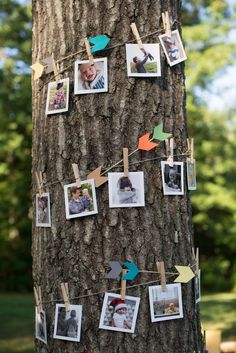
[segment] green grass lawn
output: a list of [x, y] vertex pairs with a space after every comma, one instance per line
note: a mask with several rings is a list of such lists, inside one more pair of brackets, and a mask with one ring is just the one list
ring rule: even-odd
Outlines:
[[[34, 353], [34, 300], [32, 295], [26, 295], [0, 294], [1, 319], [0, 342], [0, 353]], [[206, 295], [202, 297], [202, 301], [200, 305], [202, 326], [206, 330], [222, 330], [222, 339], [227, 341], [232, 340], [236, 341], [236, 294], [224, 293], [216, 294]]]

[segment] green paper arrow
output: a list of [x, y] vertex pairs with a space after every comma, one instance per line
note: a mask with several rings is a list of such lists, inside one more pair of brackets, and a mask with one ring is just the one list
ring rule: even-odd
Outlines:
[[161, 123], [155, 127], [153, 131], [153, 135], [151, 140], [150, 141], [154, 140], [163, 141], [172, 137], [172, 134], [163, 132], [163, 123]]

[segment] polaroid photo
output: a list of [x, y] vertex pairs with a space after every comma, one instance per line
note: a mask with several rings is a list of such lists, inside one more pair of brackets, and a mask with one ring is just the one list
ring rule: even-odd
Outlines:
[[69, 103], [69, 78], [64, 78], [66, 79], [63, 79], [58, 82], [50, 82], [48, 86], [47, 98], [46, 107], [46, 115], [61, 113], [66, 112], [68, 111]]
[[184, 193], [183, 172], [183, 162], [175, 162], [173, 163], [173, 167], [170, 167], [167, 161], [161, 161], [162, 176], [163, 190], [164, 195], [183, 195]]
[[196, 190], [196, 163], [194, 158], [192, 161], [192, 163], [190, 158], [187, 158], [187, 178], [188, 190]]
[[36, 194], [36, 226], [39, 227], [51, 227], [51, 223], [50, 206], [50, 197], [49, 193], [43, 193], [41, 197], [40, 198], [39, 194]]
[[108, 83], [107, 62], [107, 58], [100, 58], [98, 59], [94, 59], [94, 65], [90, 65], [89, 60], [83, 61], [75, 61], [75, 69], [74, 90], [74, 94], [84, 94], [93, 93], [108, 92]]
[[139, 48], [138, 44], [126, 44], [126, 52], [127, 70], [128, 76], [133, 77], [157, 77], [161, 76], [160, 52], [160, 48], [159, 44], [144, 44], [144, 49]]
[[46, 320], [46, 316], [44, 311], [43, 310], [38, 313], [38, 311], [36, 307], [35, 310], [35, 338], [47, 344], [47, 335]]
[[66, 210], [66, 218], [68, 219], [87, 216], [93, 215], [98, 213], [96, 195], [94, 179], [89, 179], [81, 182], [81, 186], [79, 189], [76, 184], [77, 183], [73, 183], [68, 185], [64, 185], [65, 206]]
[[181, 283], [175, 283], [173, 284], [166, 284], [166, 291], [163, 291], [161, 285], [151, 286], [149, 288], [149, 301], [150, 305], [151, 321], [154, 322], [170, 320], [176, 319], [183, 318], [182, 298], [181, 289]]
[[108, 173], [109, 202], [109, 208], [126, 207], [140, 207], [145, 206], [144, 187], [144, 176], [143, 172], [129, 172], [129, 177], [124, 177], [124, 173], [120, 172], [121, 173]]
[[121, 300], [121, 295], [112, 293], [105, 293], [101, 316], [100, 319], [99, 328], [102, 329], [123, 332], [130, 333], [134, 333], [135, 329], [140, 300], [141, 299], [137, 297], [127, 296], [126, 295], [125, 300]]
[[182, 42], [180, 36], [179, 32], [177, 29], [171, 32], [171, 37], [169, 37], [165, 34], [158, 36], [165, 54], [169, 65], [172, 66], [177, 64], [187, 59], [186, 53], [185, 53]]
[[196, 304], [200, 302], [201, 298], [201, 294], [200, 277], [200, 269], [199, 269], [194, 278], [194, 286], [195, 302]]
[[82, 311], [82, 306], [80, 305], [70, 305], [70, 310], [68, 311], [67, 312], [64, 304], [56, 304], [55, 318], [54, 333], [53, 338], [70, 341], [73, 341], [80, 342], [81, 331]]

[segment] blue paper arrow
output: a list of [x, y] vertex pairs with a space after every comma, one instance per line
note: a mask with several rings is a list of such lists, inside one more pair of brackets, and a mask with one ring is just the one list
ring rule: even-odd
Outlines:
[[92, 37], [87, 40], [94, 46], [91, 48], [91, 52], [95, 53], [94, 52], [102, 50], [106, 47], [110, 40], [106, 35], [97, 35], [99, 36]]
[[117, 261], [110, 261], [108, 262], [111, 269], [109, 273], [106, 274], [106, 278], [113, 279], [120, 279], [120, 274], [122, 271], [123, 270], [119, 262]]
[[134, 263], [130, 262], [126, 262], [125, 261], [124, 266], [129, 269], [129, 272], [124, 275], [122, 279], [125, 280], [132, 280], [136, 277], [139, 272], [139, 269], [138, 268]]

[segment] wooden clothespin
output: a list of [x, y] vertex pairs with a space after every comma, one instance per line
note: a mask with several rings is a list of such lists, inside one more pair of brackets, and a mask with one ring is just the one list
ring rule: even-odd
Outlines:
[[132, 23], [131, 26], [130, 26], [135, 37], [140, 49], [144, 49], [144, 47], [138, 31], [135, 23]]
[[90, 64], [93, 65], [94, 65], [94, 60], [91, 50], [90, 45], [87, 38], [84, 38], [84, 42], [86, 47], [87, 54], [89, 59]]
[[195, 267], [195, 274], [199, 275], [198, 274], [199, 270], [199, 248], [196, 248], [196, 253], [193, 247], [192, 250], [193, 257], [195, 261], [196, 266]]
[[123, 156], [124, 172], [124, 177], [128, 177], [129, 173], [129, 168], [128, 153], [128, 148], [123, 148]]
[[123, 278], [126, 274], [128, 271], [127, 269], [123, 269], [122, 273], [121, 288], [121, 293], [120, 291], [121, 296], [121, 300], [125, 300], [126, 292], [126, 280], [123, 279]]
[[195, 139], [191, 138], [191, 142], [190, 143], [190, 139], [187, 139], [188, 150], [190, 153], [190, 160], [192, 164], [194, 160], [194, 140]]
[[63, 283], [65, 282], [61, 283], [61, 288], [63, 299], [63, 300], [65, 304], [66, 311], [70, 311], [70, 307], [69, 294], [68, 283]]
[[72, 166], [76, 182], [77, 187], [80, 188], [81, 186], [81, 182], [79, 172], [78, 165], [74, 163], [73, 162]]
[[157, 270], [158, 273], [160, 273], [161, 284], [162, 290], [163, 292], [167, 290], [166, 286], [166, 282], [165, 269], [164, 262], [162, 261], [160, 262], [156, 262]]
[[173, 158], [174, 150], [174, 140], [175, 139], [171, 138], [167, 140], [165, 140], [165, 141], [167, 153], [168, 156], [167, 161], [170, 167], [173, 167], [174, 157]]
[[60, 75], [58, 71], [57, 65], [54, 59], [54, 55], [53, 52], [51, 56], [52, 58], [52, 65], [53, 69], [56, 82], [58, 83], [61, 79]]
[[162, 13], [162, 19], [165, 33], [169, 39], [170, 37], [171, 39], [171, 31], [170, 20], [168, 11], [164, 11], [166, 12]]
[[36, 179], [38, 192], [39, 192], [39, 197], [42, 197], [43, 191], [44, 193], [43, 186], [43, 182], [42, 173], [41, 171], [39, 172], [35, 172]]
[[34, 285], [34, 294], [36, 305], [37, 310], [38, 314], [43, 310], [42, 305], [42, 299], [41, 288], [40, 286], [36, 287]]

